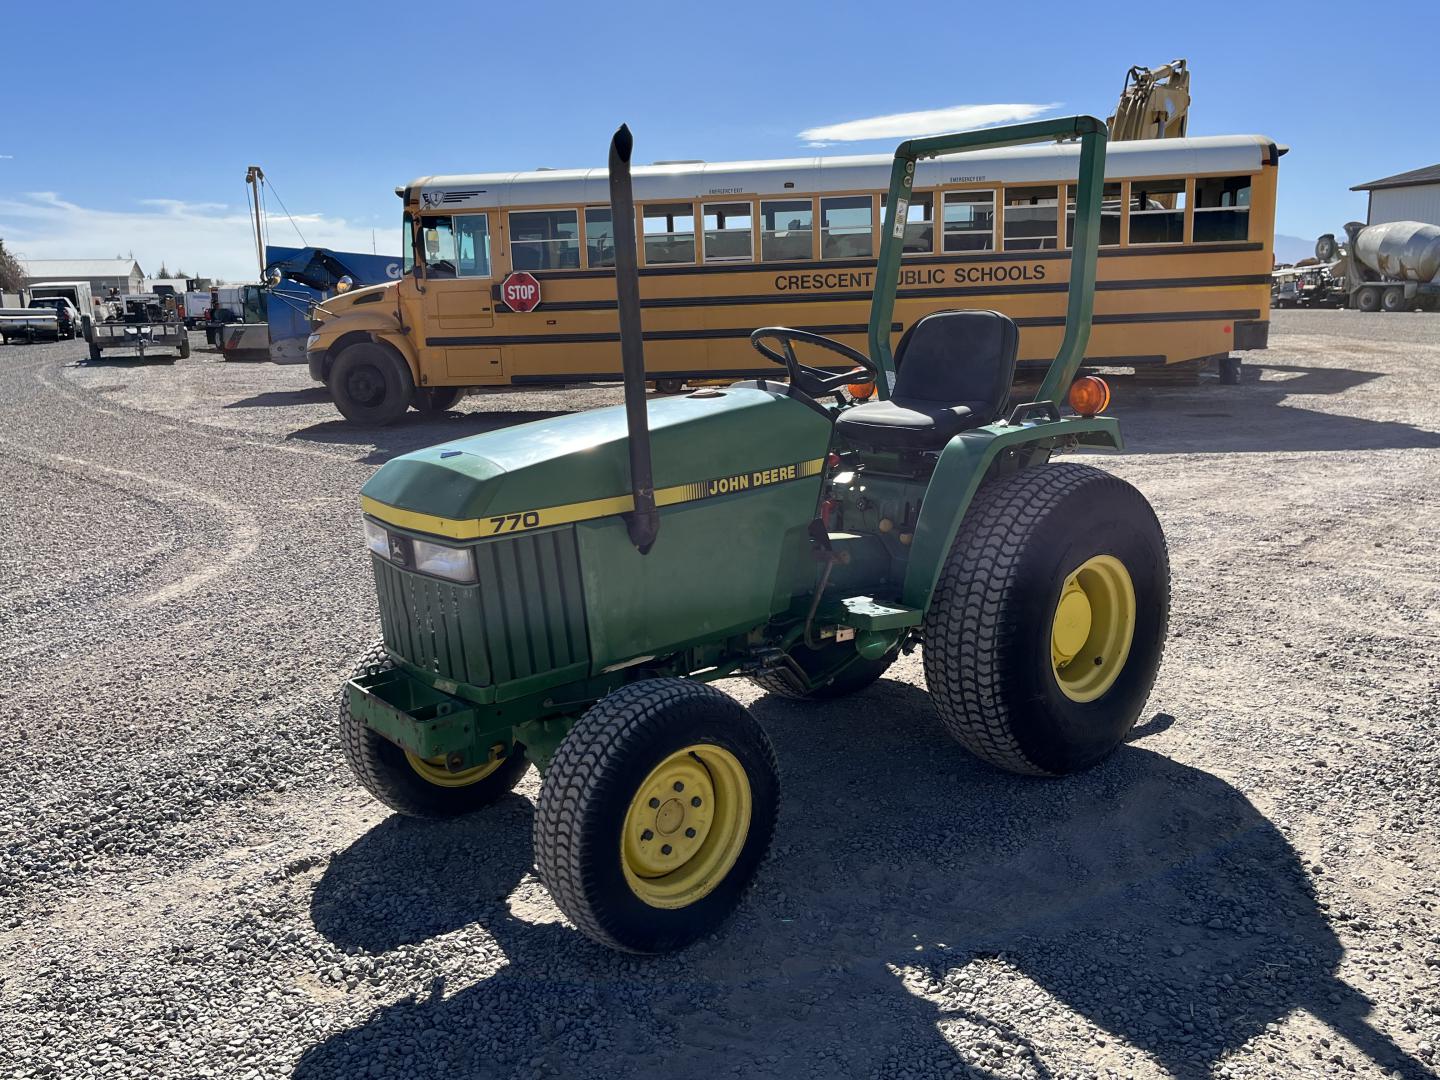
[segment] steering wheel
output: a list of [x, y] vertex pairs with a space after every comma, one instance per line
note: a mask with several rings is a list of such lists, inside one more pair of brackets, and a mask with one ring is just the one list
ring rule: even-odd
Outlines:
[[[786, 368], [791, 385], [811, 397], [833, 395], [844, 404], [839, 392], [847, 385], [854, 384], [874, 384], [879, 373], [878, 367], [869, 357], [857, 350], [838, 341], [812, 332], [782, 327], [765, 327], [753, 331], [749, 338], [752, 346], [769, 360]], [[837, 354], [857, 364], [857, 368], [847, 372], [835, 373], [803, 364], [798, 361], [792, 343], [796, 341], [806, 343]], [[766, 343], [766, 339], [773, 339], [779, 344], [783, 352]]]

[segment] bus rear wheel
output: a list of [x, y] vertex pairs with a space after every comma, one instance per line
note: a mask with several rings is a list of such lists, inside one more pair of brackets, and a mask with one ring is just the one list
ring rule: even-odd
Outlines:
[[331, 369], [329, 387], [338, 410], [352, 423], [382, 426], [393, 423], [407, 410], [416, 391], [408, 367], [389, 347], [373, 342], [359, 342], [343, 349]]

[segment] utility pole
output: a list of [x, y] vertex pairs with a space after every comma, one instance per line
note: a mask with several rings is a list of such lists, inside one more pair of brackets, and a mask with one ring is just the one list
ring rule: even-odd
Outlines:
[[258, 269], [257, 280], [263, 282], [266, 271], [259, 184], [265, 180], [263, 170], [257, 165], [252, 165], [247, 168], [246, 182], [250, 187], [249, 197], [251, 203]]

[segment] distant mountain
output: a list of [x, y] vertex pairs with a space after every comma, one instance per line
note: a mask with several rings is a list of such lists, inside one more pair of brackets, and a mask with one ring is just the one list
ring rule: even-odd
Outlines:
[[1284, 264], [1292, 264], [1303, 259], [1314, 257], [1315, 252], [1315, 238], [1307, 239], [1295, 236], [1282, 234], [1275, 234], [1273, 251], [1275, 261]]

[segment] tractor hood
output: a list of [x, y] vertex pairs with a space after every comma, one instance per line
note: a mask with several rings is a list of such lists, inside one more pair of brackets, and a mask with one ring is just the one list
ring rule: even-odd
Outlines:
[[[365, 511], [401, 527], [454, 538], [476, 538], [520, 528], [534, 528], [626, 512], [632, 508], [625, 409], [619, 406], [545, 420], [457, 440], [401, 456], [384, 465], [361, 489]], [[829, 443], [832, 423], [816, 409], [777, 391], [745, 387], [701, 390], [684, 397], [652, 398], [648, 403], [657, 501], [661, 506], [818, 473]], [[522, 515], [511, 524], [505, 515]]]

